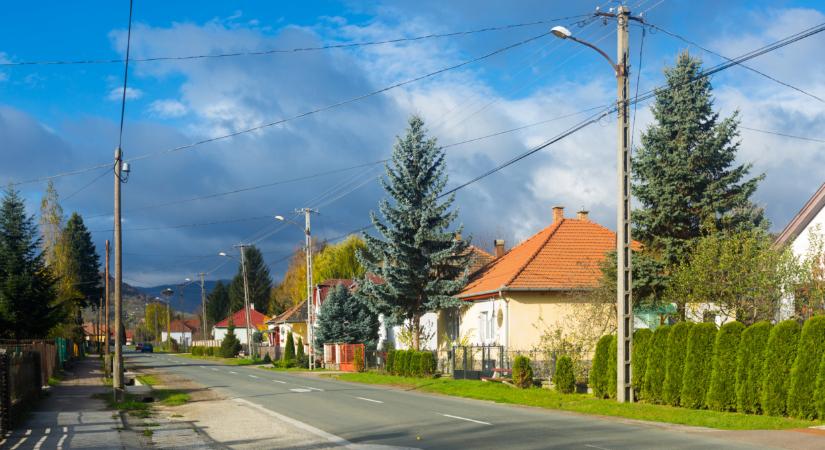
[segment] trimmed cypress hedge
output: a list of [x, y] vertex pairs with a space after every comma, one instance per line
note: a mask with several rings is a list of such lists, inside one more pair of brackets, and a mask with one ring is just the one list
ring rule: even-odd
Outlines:
[[418, 377], [422, 377], [421, 362], [421, 352], [410, 350], [410, 357], [409, 355], [410, 360], [408, 368], [408, 372], [410, 376]]
[[780, 416], [785, 414], [787, 410], [787, 398], [791, 368], [795, 359], [800, 335], [800, 326], [795, 320], [786, 320], [776, 325], [771, 331], [766, 348], [764, 358], [762, 389], [762, 409], [766, 415]]
[[716, 336], [713, 355], [711, 376], [709, 389], [707, 395], [707, 406], [711, 409], [719, 411], [735, 411], [737, 403], [736, 386], [737, 362], [737, 355], [742, 334], [745, 329], [745, 325], [739, 322], [729, 322], [722, 326]]
[[617, 358], [618, 360], [617, 349], [618, 341], [616, 335], [612, 335], [610, 343], [607, 374], [607, 387], [608, 397], [612, 399], [617, 398]]
[[569, 394], [574, 392], [576, 387], [575, 384], [575, 375], [572, 360], [567, 354], [560, 357], [556, 363], [555, 371], [553, 381], [556, 390], [562, 393]]
[[791, 370], [790, 385], [788, 393], [788, 415], [804, 419], [813, 419], [817, 417], [817, 410], [814, 397], [816, 387], [815, 383], [825, 348], [825, 316], [815, 316], [808, 319], [803, 326], [795, 360]]
[[692, 324], [687, 322], [679, 322], [672, 327], [668, 337], [666, 363], [666, 372], [663, 389], [663, 399], [665, 403], [675, 406], [679, 406], [682, 386], [685, 359], [687, 351], [687, 343], [690, 330]]
[[[589, 383], [594, 395], [599, 398], [606, 398], [610, 396], [609, 386], [610, 384], [610, 365], [611, 349], [614, 339], [613, 335], [603, 335], [597, 343], [595, 353], [589, 377]], [[613, 373], [615, 374], [615, 362], [613, 365], [614, 369]], [[612, 356], [615, 358], [615, 351]]]
[[402, 351], [397, 351], [396, 356], [397, 360], [396, 363], [397, 367], [396, 369], [396, 373], [401, 376], [408, 376], [409, 372], [410, 353], [406, 350], [400, 350]]
[[532, 386], [533, 380], [533, 373], [529, 358], [525, 356], [517, 356], [514, 361], [512, 372], [512, 377], [514, 385], [521, 388], [528, 388]]
[[685, 407], [696, 409], [704, 408], [712, 370], [712, 365], [717, 329], [715, 323], [698, 323], [690, 327], [688, 338], [687, 352], [684, 365], [683, 382], [680, 397], [680, 404]]
[[764, 365], [764, 355], [773, 324], [766, 321], [760, 321], [746, 328], [742, 334], [737, 355], [736, 370], [736, 408], [737, 412], [758, 414], [762, 412], [762, 373]]
[[825, 418], [825, 357], [823, 357], [819, 369], [816, 383], [815, 402], [818, 413], [820, 419]]
[[653, 334], [650, 345], [647, 358], [643, 387], [643, 398], [654, 403], [664, 403], [663, 390], [664, 382], [666, 375], [666, 365], [667, 345], [671, 327], [666, 325], [657, 328]]
[[387, 353], [385, 365], [385, 371], [390, 374], [394, 374], [394, 367], [395, 357], [396, 351], [391, 349], [387, 351]]
[[437, 368], [437, 363], [435, 357], [433, 353], [429, 351], [421, 351], [420, 354], [420, 370], [421, 376], [429, 377], [435, 375]]
[[644, 398], [643, 394], [644, 388], [644, 380], [646, 369], [647, 358], [653, 336], [653, 332], [649, 329], [643, 328], [634, 331], [633, 338], [631, 363], [632, 365], [632, 385], [638, 399], [639, 398]]

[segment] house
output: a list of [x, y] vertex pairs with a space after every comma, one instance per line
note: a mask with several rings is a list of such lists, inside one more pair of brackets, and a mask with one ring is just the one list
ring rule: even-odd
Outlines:
[[443, 325], [448, 329], [450, 320], [458, 330], [458, 336], [469, 336], [470, 343], [476, 345], [502, 345], [508, 350], [525, 351], [540, 347], [542, 335], [548, 330], [555, 329], [569, 331], [575, 327], [587, 328], [592, 325], [580, 320], [577, 315], [590, 301], [585, 294], [597, 287], [601, 276], [601, 265], [607, 254], [616, 249], [616, 236], [614, 232], [590, 220], [586, 211], [579, 211], [576, 218], [564, 218], [564, 207], [553, 207], [553, 223], [505, 253], [497, 250], [498, 257], [475, 273], [457, 296], [465, 305], [457, 310], [444, 312]]
[[291, 307], [281, 314], [267, 321], [266, 324], [269, 330], [270, 340], [270, 345], [278, 346], [282, 348], [285, 346], [286, 338], [289, 333], [293, 333], [293, 338], [296, 344], [299, 336], [301, 337], [305, 345], [308, 346], [307, 337], [307, 302], [305, 300]]
[[[247, 342], [246, 327], [246, 317], [245, 310], [241, 309], [228, 317], [215, 324], [213, 328], [213, 339], [220, 341], [227, 335], [230, 316], [235, 327], [234, 334], [243, 345]], [[253, 334], [256, 331], [266, 331], [267, 328], [266, 323], [270, 318], [260, 312], [255, 310], [253, 305], [250, 309], [250, 329]]]
[[193, 339], [200, 331], [200, 325], [198, 319], [187, 319], [183, 320], [180, 319], [172, 321], [169, 325], [168, 330], [161, 330], [161, 340], [165, 342], [170, 336], [179, 344], [187, 347], [191, 345]]
[[[802, 259], [811, 252], [819, 250], [813, 248], [817, 244], [810, 239], [817, 235], [825, 238], [825, 182], [819, 188], [787, 225], [775, 240], [775, 246], [789, 246], [793, 254]], [[783, 320], [791, 317], [796, 313], [792, 295], [782, 300], [782, 304], [778, 316], [778, 320]]]

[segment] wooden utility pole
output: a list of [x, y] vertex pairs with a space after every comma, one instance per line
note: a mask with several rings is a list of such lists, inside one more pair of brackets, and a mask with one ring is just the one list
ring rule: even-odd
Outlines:
[[202, 339], [206, 340], [207, 325], [207, 321], [205, 305], [206, 301], [204, 282], [205, 273], [203, 272], [198, 274], [200, 278], [201, 297], [202, 303]]
[[[110, 370], [109, 352], [109, 347], [110, 343], [109, 339], [110, 327], [110, 288], [109, 284], [110, 274], [109, 270], [110, 266], [109, 258], [110, 256], [110, 240], [105, 240], [105, 267], [104, 274], [105, 278], [104, 283], [105, 287], [105, 317], [104, 321], [105, 326], [104, 349], [104, 359], [107, 372]], [[107, 375], [111, 375], [108, 372]]]
[[115, 149], [114, 210], [114, 268], [115, 272], [114, 289], [114, 300], [115, 324], [114, 328], [115, 336], [113, 367], [113, 388], [117, 399], [122, 398], [122, 393], [124, 388], [123, 371], [122, 346], [121, 338], [122, 332], [122, 243], [121, 216], [121, 185], [123, 181], [121, 175], [123, 163], [121, 147]]

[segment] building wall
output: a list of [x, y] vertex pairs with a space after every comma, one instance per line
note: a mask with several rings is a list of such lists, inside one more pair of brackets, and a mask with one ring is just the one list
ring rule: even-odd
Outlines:
[[[191, 345], [192, 339], [192, 332], [171, 332], [171, 338], [175, 340], [178, 344], [182, 345], [187, 346]], [[161, 337], [162, 341], [167, 341], [167, 332], [162, 330]]]
[[[811, 249], [812, 245], [810, 238], [812, 233], [821, 235], [819, 237], [825, 237], [825, 209], [821, 209], [817, 214], [805, 228], [791, 243], [790, 247], [794, 255], [800, 258], [804, 258]], [[788, 295], [781, 301], [780, 310], [777, 319], [782, 320], [790, 318], [794, 315], [794, 300], [792, 295]]]
[[[246, 344], [246, 327], [237, 327], [233, 330], [235, 335], [241, 344]], [[213, 330], [214, 339], [220, 341], [227, 335], [228, 328], [215, 327]], [[250, 332], [254, 334], [256, 330], [253, 326], [251, 329], [250, 327]]]
[[[390, 326], [383, 315], [379, 315], [379, 333], [378, 350], [385, 350], [389, 344], [394, 348], [401, 350], [408, 349], [408, 345], [399, 340], [399, 336], [402, 332], [403, 328], [409, 323], [406, 319], [403, 325], [396, 325]], [[420, 343], [421, 350], [436, 350], [438, 343], [438, 335], [440, 331], [439, 324], [439, 314], [434, 312], [423, 314], [420, 320], [420, 323], [423, 330], [424, 338]]]

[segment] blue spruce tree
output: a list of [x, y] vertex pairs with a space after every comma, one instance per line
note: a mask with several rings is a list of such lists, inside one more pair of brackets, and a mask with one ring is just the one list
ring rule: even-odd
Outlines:
[[384, 222], [373, 212], [370, 217], [381, 238], [365, 234], [366, 249], [359, 251], [358, 256], [367, 273], [381, 277], [380, 281], [366, 276], [358, 293], [393, 323], [400, 324], [406, 322], [412, 337], [413, 348], [419, 351], [421, 332], [420, 319], [423, 314], [443, 308], [457, 306], [458, 302], [453, 296], [465, 285], [469, 242], [455, 238], [461, 229], [451, 231], [447, 229], [457, 216], [457, 211], [450, 208], [455, 197], [451, 194], [442, 200], [442, 194], [447, 182], [445, 153], [437, 144], [435, 138], [427, 138], [423, 120], [413, 115], [410, 119], [406, 135], [397, 139], [382, 187], [392, 200], [385, 199], [380, 202], [379, 207]]

